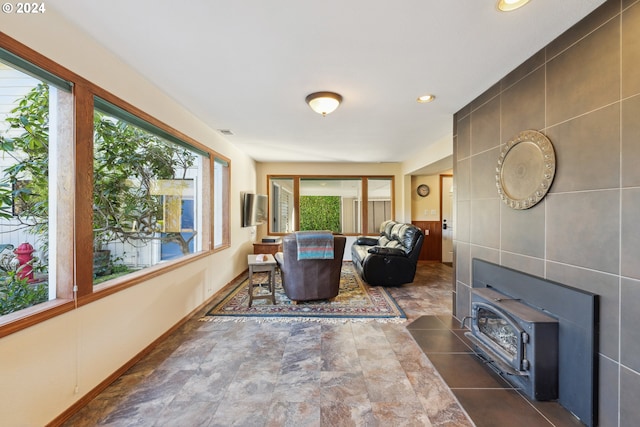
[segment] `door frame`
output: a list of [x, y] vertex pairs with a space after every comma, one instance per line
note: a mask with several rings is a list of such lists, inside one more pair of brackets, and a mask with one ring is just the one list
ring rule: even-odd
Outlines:
[[[443, 205], [444, 191], [444, 187], [443, 183], [445, 178], [453, 178], [453, 174], [439, 174], [440, 196], [440, 204], [439, 209], [440, 215], [440, 225], [441, 231], [443, 226]], [[444, 238], [444, 233], [441, 233], [441, 249], [443, 246], [442, 241]], [[442, 249], [440, 255], [440, 262], [443, 262], [442, 255]]]

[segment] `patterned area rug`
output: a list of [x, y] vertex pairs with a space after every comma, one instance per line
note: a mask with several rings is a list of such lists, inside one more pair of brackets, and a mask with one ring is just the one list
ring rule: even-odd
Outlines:
[[[405, 314], [385, 288], [377, 286], [373, 287], [364, 283], [356, 273], [352, 264], [348, 262], [343, 264], [341, 272], [340, 290], [338, 295], [333, 301], [325, 300], [302, 302], [294, 305], [287, 297], [282, 287], [279, 273], [276, 274], [276, 305], [272, 304], [270, 300], [262, 299], [253, 301], [252, 307], [248, 307], [249, 296], [248, 291], [248, 276], [221, 301], [212, 308], [200, 321], [243, 321], [248, 320], [289, 322], [294, 321], [319, 321], [336, 322], [359, 321], [402, 322], [407, 319]], [[254, 297], [262, 292], [267, 293], [266, 285], [264, 289], [254, 287]], [[259, 283], [260, 279], [254, 273], [254, 283]], [[263, 282], [267, 280], [268, 276], [265, 272]]]

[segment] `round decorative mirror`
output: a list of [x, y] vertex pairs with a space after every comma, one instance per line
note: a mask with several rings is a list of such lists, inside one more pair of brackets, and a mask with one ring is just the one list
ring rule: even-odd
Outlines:
[[532, 130], [528, 130], [519, 133], [505, 145], [499, 157], [496, 172], [496, 182], [498, 193], [505, 204], [514, 209], [527, 209], [537, 204], [546, 195], [554, 178], [556, 165], [555, 154], [552, 143], [546, 136], [539, 132]]

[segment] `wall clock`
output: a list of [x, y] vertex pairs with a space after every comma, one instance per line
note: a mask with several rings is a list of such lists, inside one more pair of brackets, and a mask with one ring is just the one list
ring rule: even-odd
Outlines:
[[426, 197], [430, 192], [430, 191], [429, 187], [425, 184], [422, 184], [418, 186], [416, 190], [417, 194], [422, 197]]

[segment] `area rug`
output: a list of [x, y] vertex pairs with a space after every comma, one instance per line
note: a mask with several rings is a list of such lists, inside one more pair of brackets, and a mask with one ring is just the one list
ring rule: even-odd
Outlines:
[[[314, 321], [337, 322], [360, 321], [401, 322], [406, 321], [406, 315], [386, 289], [382, 287], [368, 285], [362, 281], [355, 271], [351, 262], [343, 264], [341, 272], [340, 289], [338, 296], [333, 301], [325, 300], [302, 302], [294, 304], [287, 298], [282, 287], [279, 273], [276, 274], [276, 305], [265, 299], [254, 300], [252, 306], [248, 307], [249, 296], [248, 291], [248, 277], [244, 278], [239, 285], [234, 288], [201, 319], [201, 321], [240, 321], [253, 320], [269, 322], [276, 321], [286, 322], [297, 321]], [[255, 287], [254, 292], [254, 297], [259, 294], [262, 289]], [[254, 273], [254, 283], [259, 283]], [[267, 292], [266, 285], [263, 291]]]

